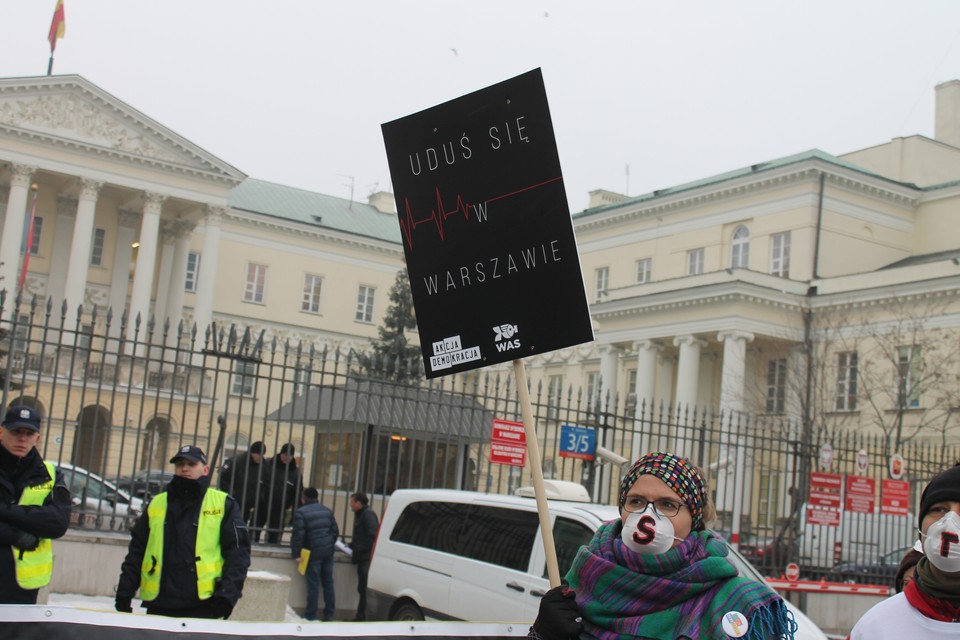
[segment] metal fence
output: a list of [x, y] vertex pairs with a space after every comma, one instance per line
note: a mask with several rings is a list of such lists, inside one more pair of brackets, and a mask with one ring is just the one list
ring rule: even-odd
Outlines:
[[[377, 510], [399, 488], [454, 488], [506, 494], [532, 482], [527, 468], [491, 463], [490, 441], [493, 418], [522, 421], [511, 369], [488, 369], [426, 381], [417, 374], [419, 363], [378, 360], [364, 353], [231, 326], [213, 325], [205, 330], [143, 322], [83, 309], [52, 308], [35, 300], [10, 302], [0, 295], [0, 351], [3, 358], [4, 406], [21, 403], [37, 406], [45, 417], [39, 450], [68, 473], [75, 502], [74, 526], [125, 529], [150, 495], [161, 489], [172, 471], [169, 459], [183, 444], [196, 444], [209, 452], [212, 482], [217, 484], [222, 461], [246, 452], [257, 440], [267, 447], [264, 462], [256, 471], [261, 489], [249, 497], [236, 485], [227, 488], [252, 507], [251, 524], [267, 529], [269, 542], [282, 542], [299, 493], [298, 483], [318, 488], [321, 501], [333, 509], [344, 533], [350, 532], [349, 494], [367, 492]], [[891, 583], [893, 571], [877, 561], [886, 552], [898, 563], [902, 548], [916, 540], [918, 494], [929, 477], [960, 458], [958, 446], [908, 444], [894, 452], [880, 435], [813, 431], [799, 417], [723, 415], [707, 410], [681, 410], [662, 402], [641, 406], [614, 395], [589, 397], [584, 389], [548, 389], [537, 383], [530, 390], [545, 478], [583, 483], [596, 502], [614, 503], [624, 466], [644, 452], [665, 449], [685, 454], [704, 468], [718, 515], [712, 527], [738, 544], [740, 551], [767, 575], [780, 575], [788, 562], [798, 562], [804, 577]], [[600, 455], [593, 460], [565, 454], [564, 427], [582, 427], [595, 435]], [[291, 491], [263, 491], [285, 482], [277, 454], [286, 443], [294, 445], [297, 470]], [[892, 505], [884, 482], [894, 474], [907, 483], [906, 504]], [[820, 488], [817, 471], [840, 475], [836, 491]], [[892, 455], [902, 456], [902, 464], [891, 473]], [[904, 512], [894, 516], [880, 513], [887, 508]]]

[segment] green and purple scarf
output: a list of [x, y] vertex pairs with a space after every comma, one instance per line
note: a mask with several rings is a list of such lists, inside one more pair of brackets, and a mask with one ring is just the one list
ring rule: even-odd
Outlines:
[[663, 554], [648, 556], [635, 553], [624, 545], [620, 537], [622, 524], [619, 519], [601, 525], [590, 543], [580, 549], [566, 578], [574, 590], [586, 633], [601, 640], [643, 638], [655, 640], [676, 640], [680, 638], [725, 640], [729, 637], [722, 628], [722, 617], [731, 612], [740, 612], [750, 624], [743, 639], [793, 639], [797, 626], [783, 600], [767, 585], [738, 576], [738, 571], [727, 559], [728, 551], [725, 543], [708, 532], [693, 532], [678, 546]]

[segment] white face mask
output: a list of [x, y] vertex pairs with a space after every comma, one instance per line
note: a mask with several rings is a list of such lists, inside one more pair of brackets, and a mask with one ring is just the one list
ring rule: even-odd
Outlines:
[[670, 518], [662, 517], [655, 513], [651, 502], [643, 511], [629, 513], [623, 523], [621, 538], [625, 545], [632, 550], [641, 554], [656, 555], [664, 553], [672, 547], [674, 540], [681, 540], [675, 537], [675, 530]]
[[960, 573], [960, 515], [953, 511], [949, 511], [940, 520], [930, 525], [926, 534], [921, 534], [923, 541], [923, 549], [926, 556], [935, 567], [946, 573]]

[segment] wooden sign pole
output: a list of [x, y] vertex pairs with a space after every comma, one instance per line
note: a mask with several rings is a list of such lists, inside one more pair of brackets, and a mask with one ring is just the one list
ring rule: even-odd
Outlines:
[[560, 586], [561, 580], [551, 522], [545, 490], [540, 451], [528, 389], [524, 363], [522, 359], [515, 359], [513, 363], [526, 440], [528, 463], [531, 471], [546, 559], [548, 577], [551, 587]]

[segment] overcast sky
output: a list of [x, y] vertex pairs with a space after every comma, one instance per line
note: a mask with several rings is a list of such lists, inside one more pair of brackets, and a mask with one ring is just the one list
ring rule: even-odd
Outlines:
[[[78, 74], [250, 176], [346, 198], [364, 200], [371, 191], [392, 189], [379, 125], [538, 67], [542, 68], [571, 210], [577, 212], [586, 207], [588, 191], [599, 188], [636, 195], [813, 148], [837, 155], [915, 133], [932, 137], [934, 85], [960, 76], [960, 3], [956, 0], [636, 0], [632, 1], [428, 0], [65, 0], [66, 36], [57, 45], [53, 74]], [[47, 36], [55, 0], [0, 0], [0, 77], [45, 75], [49, 53]]]

